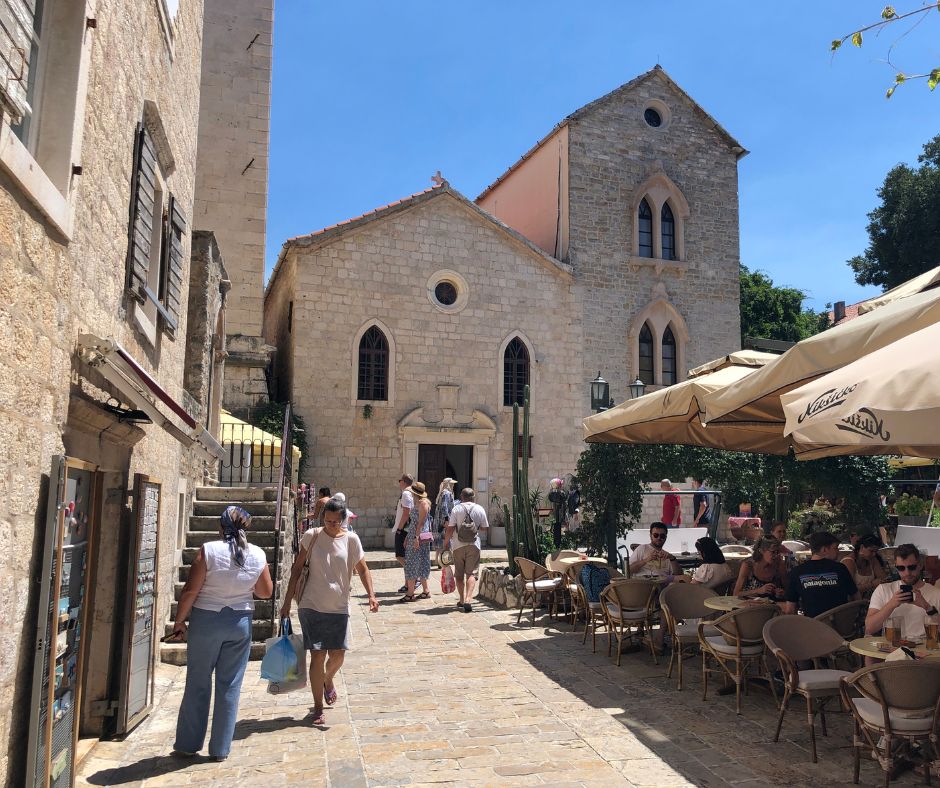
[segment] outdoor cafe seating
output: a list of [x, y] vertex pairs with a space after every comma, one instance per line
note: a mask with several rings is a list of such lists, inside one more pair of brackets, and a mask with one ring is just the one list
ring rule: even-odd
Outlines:
[[626, 578], [607, 586], [601, 594], [601, 602], [608, 629], [608, 656], [610, 656], [613, 639], [617, 641], [616, 665], [620, 666], [623, 642], [634, 637], [634, 633], [643, 635], [648, 642], [654, 663], [658, 664], [657, 650], [653, 640], [653, 627], [659, 620], [659, 608], [657, 600], [660, 585], [652, 580], [632, 578]]
[[539, 604], [540, 596], [545, 595], [549, 596], [549, 616], [552, 617], [556, 611], [558, 592], [562, 585], [563, 579], [561, 574], [550, 570], [530, 560], [516, 556], [515, 561], [524, 580], [523, 592], [520, 602], [517, 624], [521, 623], [521, 618], [527, 603], [531, 604], [532, 622], [534, 626], [536, 617], [536, 609]]
[[[840, 681], [851, 674], [846, 671], [819, 666], [822, 660], [829, 658], [844, 645], [842, 638], [831, 626], [816, 619], [798, 615], [787, 615], [772, 618], [765, 623], [762, 631], [764, 642], [779, 662], [784, 680], [784, 694], [780, 704], [780, 710], [774, 740], [778, 743], [781, 730], [790, 699], [795, 695], [801, 695], [806, 700], [806, 713], [811, 745], [812, 762], [818, 762], [815, 731], [815, 718], [818, 713], [823, 736], [827, 735], [825, 707], [829, 700], [840, 697]], [[814, 668], [799, 668], [800, 663], [812, 663]]]
[[[715, 596], [715, 591], [704, 586], [684, 583], [669, 585], [661, 592], [659, 602], [661, 607], [663, 624], [666, 630], [672, 647], [666, 676], [671, 679], [674, 663], [677, 671], [677, 689], [682, 690], [683, 664], [685, 660], [696, 655], [699, 648], [698, 621], [715, 614], [705, 605], [704, 600]], [[712, 635], [720, 635], [717, 629], [706, 627], [706, 631]]]
[[[707, 699], [709, 675], [716, 674], [734, 682], [736, 698], [736, 713], [741, 714], [741, 696], [742, 688], [747, 692], [748, 680], [761, 677], [767, 681], [776, 701], [776, 690], [767, 664], [763, 628], [764, 624], [778, 614], [778, 608], [770, 603], [746, 606], [732, 610], [711, 622], [699, 622], [698, 627], [698, 636], [702, 654], [703, 700]], [[711, 626], [718, 630], [719, 635], [710, 635]]]

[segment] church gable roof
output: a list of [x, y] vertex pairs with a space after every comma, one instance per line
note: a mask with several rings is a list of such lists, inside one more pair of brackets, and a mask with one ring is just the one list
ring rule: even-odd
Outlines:
[[545, 252], [515, 230], [500, 221], [453, 188], [445, 180], [439, 184], [363, 214], [321, 229], [309, 234], [293, 237], [284, 242], [275, 266], [265, 290], [266, 297], [277, 277], [283, 260], [290, 249], [300, 247], [306, 248], [323, 246], [351, 231], [438, 198], [448, 196], [456, 201], [480, 220], [494, 227], [517, 245], [522, 245], [530, 253], [536, 256], [540, 262], [560, 274], [569, 278], [573, 277], [573, 268]]
[[702, 120], [722, 138], [739, 159], [747, 154], [747, 150], [687, 93], [657, 64], [653, 68], [574, 111], [557, 124], [527, 152], [501, 175], [484, 189], [476, 199], [477, 203], [505, 180], [523, 163], [555, 136], [561, 128], [588, 115], [603, 105], [629, 92], [647, 80], [655, 78], [660, 79], [697, 113]]

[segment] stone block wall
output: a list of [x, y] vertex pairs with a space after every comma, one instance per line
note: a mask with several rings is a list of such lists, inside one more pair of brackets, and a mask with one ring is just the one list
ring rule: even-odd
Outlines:
[[[385, 516], [394, 515], [400, 474], [408, 469], [401, 426], [418, 407], [422, 416], [413, 418], [427, 430], [420, 443], [471, 443], [487, 453], [489, 487], [476, 500], [490, 509], [490, 495], [511, 498], [512, 412], [503, 403], [499, 381], [502, 367], [501, 344], [518, 331], [531, 345], [532, 433], [531, 485], [547, 490], [550, 478], [574, 471], [582, 447], [580, 419], [588, 414], [588, 386], [581, 373], [582, 338], [579, 306], [571, 277], [453, 196], [443, 193], [416, 206], [357, 227], [324, 242], [290, 247], [266, 293], [266, 339], [274, 343], [286, 319], [286, 303], [293, 300], [293, 327], [289, 358], [279, 347], [278, 374], [292, 375], [291, 398], [306, 424], [310, 456], [307, 483], [345, 491], [350, 507], [359, 515], [355, 528], [368, 547], [383, 544]], [[386, 328], [394, 357], [392, 401], [371, 403], [371, 413], [356, 401], [357, 336], [372, 319]], [[458, 272], [470, 289], [466, 307], [456, 314], [441, 312], [429, 299], [428, 282], [442, 268]], [[449, 422], [437, 386], [457, 386], [456, 422]], [[476, 411], [495, 424], [493, 437], [457, 423]]]
[[[155, 2], [128, 5], [117, 0], [97, 0], [92, 6], [95, 19], [83, 120], [82, 174], [72, 179], [72, 234], [68, 239], [52, 227], [8, 173], [0, 170], [0, 432], [5, 440], [0, 469], [0, 622], [6, 640], [0, 655], [0, 784], [23, 786], [38, 601], [38, 575], [46, 525], [46, 500], [52, 456], [64, 453], [99, 464], [106, 473], [104, 511], [97, 560], [101, 587], [87, 630], [107, 655], [115, 619], [114, 583], [126, 578], [126, 567], [118, 564], [117, 546], [131, 524], [126, 498], [135, 473], [144, 473], [163, 482], [156, 620], [164, 620], [172, 597], [179, 475], [202, 473], [202, 463], [186, 459], [178, 442], [155, 424], [123, 431], [112, 416], [101, 422], [100, 402], [116, 393], [78, 358], [77, 336], [87, 331], [120, 342], [177, 401], [182, 401], [187, 320], [183, 314], [175, 341], [163, 336], [155, 349], [133, 326], [124, 285], [135, 127], [149, 98], [158, 108], [177, 167], [166, 183], [189, 221], [194, 191], [202, 20], [201, 0], [183, 0], [172, 28], [172, 62], [166, 33]], [[84, 704], [108, 698], [109, 684], [91, 676]], [[105, 720], [88, 717], [85, 733], [98, 733]], [[184, 262], [183, 304], [189, 271]], [[190, 251], [185, 237], [184, 261]]]
[[232, 283], [227, 319], [228, 333], [257, 336], [261, 334], [268, 173], [273, 21], [274, 0], [205, 0], [205, 22], [203, 42], [196, 206], [196, 226], [214, 230]]
[[[618, 403], [626, 399], [634, 350], [628, 337], [631, 321], [649, 304], [664, 295], [684, 319], [691, 335], [680, 372], [740, 347], [739, 298], [738, 153], [709, 118], [656, 69], [649, 77], [600, 101], [569, 123], [569, 259], [582, 289], [584, 336], [584, 374], [593, 377], [599, 369], [611, 384], [611, 394]], [[633, 258], [634, 191], [653, 174], [661, 171], [682, 191], [691, 212], [685, 223], [685, 259], [682, 265], [657, 268], [654, 260]], [[644, 109], [653, 100], [667, 105], [671, 119], [664, 128], [651, 128], [644, 120]]]

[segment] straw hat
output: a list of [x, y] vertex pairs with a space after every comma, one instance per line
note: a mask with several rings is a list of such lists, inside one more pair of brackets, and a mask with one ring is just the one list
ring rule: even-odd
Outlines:
[[416, 481], [410, 487], [411, 491], [416, 497], [424, 499], [428, 497], [427, 495], [426, 488], [424, 484]]
[[454, 561], [452, 551], [448, 549], [445, 549], [438, 552], [437, 559], [440, 566], [444, 567], [453, 565]]
[[442, 485], [446, 485], [451, 486], [455, 485], [457, 482], [456, 480], [450, 477], [445, 477], [442, 481]]

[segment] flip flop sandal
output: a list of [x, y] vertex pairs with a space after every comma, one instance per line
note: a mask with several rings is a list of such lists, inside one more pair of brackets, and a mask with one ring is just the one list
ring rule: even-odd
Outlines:
[[324, 699], [327, 705], [331, 706], [335, 704], [338, 698], [338, 694], [335, 688], [328, 690], [325, 687], [324, 695]]
[[425, 591], [416, 597], [418, 599], [429, 599], [431, 595], [429, 591]]
[[412, 595], [407, 595], [398, 600], [401, 603], [408, 603], [413, 602], [415, 601], [415, 597], [412, 593]]
[[313, 712], [313, 718], [311, 722], [312, 726], [322, 726], [326, 724], [324, 709], [314, 710]]

